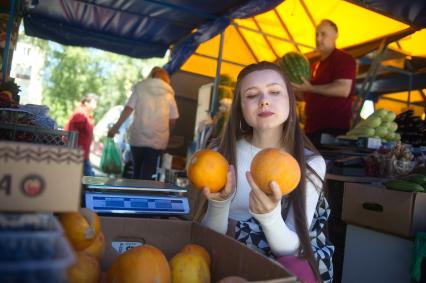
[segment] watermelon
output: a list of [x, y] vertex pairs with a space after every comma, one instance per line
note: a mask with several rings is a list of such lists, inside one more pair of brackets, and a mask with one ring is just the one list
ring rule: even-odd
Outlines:
[[278, 63], [283, 71], [287, 76], [291, 82], [298, 84], [302, 84], [301, 76], [305, 78], [308, 82], [311, 78], [311, 71], [309, 62], [303, 54], [296, 52], [288, 52], [280, 59]]

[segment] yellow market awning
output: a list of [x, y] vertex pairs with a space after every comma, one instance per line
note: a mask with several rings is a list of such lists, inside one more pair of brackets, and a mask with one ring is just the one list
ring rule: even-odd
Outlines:
[[[221, 73], [230, 75], [234, 78], [244, 66], [264, 60], [275, 61], [288, 51], [299, 51], [307, 54], [315, 49], [315, 27], [322, 19], [327, 18], [333, 20], [339, 27], [339, 37], [337, 41], [337, 48], [344, 48], [369, 41], [407, 29], [408, 25], [370, 10], [342, 0], [330, 0], [326, 1], [310, 0], [286, 0], [274, 9], [251, 18], [234, 21], [224, 32], [224, 43]], [[215, 77], [217, 60], [219, 49], [220, 34], [210, 40], [200, 45], [196, 51], [181, 68], [182, 70], [208, 76]], [[404, 44], [402, 39], [400, 45]]]
[[386, 94], [382, 95], [378, 100], [375, 105], [376, 109], [383, 108], [390, 110], [398, 114], [405, 111], [409, 108], [414, 110], [416, 115], [421, 116], [425, 111], [425, 99], [426, 89], [421, 90], [414, 90], [410, 92], [406, 91], [402, 92]]
[[400, 40], [391, 44], [389, 47], [397, 51], [405, 54], [410, 56], [425, 57], [426, 57], [426, 29], [422, 29], [422, 30], [416, 32], [408, 36], [407, 36]]

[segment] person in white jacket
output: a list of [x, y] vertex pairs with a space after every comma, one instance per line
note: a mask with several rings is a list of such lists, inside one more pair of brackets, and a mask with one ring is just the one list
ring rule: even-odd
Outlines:
[[[220, 141], [215, 147], [223, 154], [230, 164], [226, 186], [221, 192], [211, 193], [208, 187], [203, 189], [204, 200], [199, 200], [194, 218], [206, 226], [220, 233], [227, 233], [251, 248], [282, 263], [290, 257], [304, 262], [310, 275], [298, 274], [304, 282], [332, 282], [333, 269], [332, 258], [334, 248], [327, 238], [325, 231], [330, 210], [323, 192], [323, 182], [326, 170], [325, 161], [306, 137], [300, 127], [296, 112], [295, 98], [290, 83], [277, 65], [267, 62], [262, 62], [245, 67], [239, 74], [232, 103], [230, 118]], [[254, 182], [250, 173], [250, 165], [255, 154], [265, 148], [280, 148], [290, 153], [299, 163], [302, 173], [301, 180], [297, 188], [287, 195], [283, 195], [277, 183], [271, 182], [270, 186], [273, 193], [267, 196]]]
[[166, 71], [160, 67], [154, 67], [151, 71], [149, 77], [134, 85], [131, 95], [118, 120], [108, 132], [108, 136], [112, 137], [117, 133], [119, 128], [130, 115], [134, 111], [133, 121], [128, 130], [128, 137], [131, 148], [133, 163], [133, 178], [150, 180], [154, 178], [156, 172], [158, 159], [163, 151], [167, 148], [171, 128], [175, 126], [176, 120], [180, 117], [174, 96], [174, 91], [170, 85], [170, 79]]

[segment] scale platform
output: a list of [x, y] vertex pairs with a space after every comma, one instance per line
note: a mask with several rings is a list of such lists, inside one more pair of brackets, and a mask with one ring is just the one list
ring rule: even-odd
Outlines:
[[187, 197], [185, 197], [187, 190], [178, 186], [157, 181], [102, 177], [94, 177], [84, 176], [82, 182], [84, 189], [84, 194], [85, 206], [100, 214], [132, 214], [155, 215], [185, 215], [189, 213], [189, 205]]

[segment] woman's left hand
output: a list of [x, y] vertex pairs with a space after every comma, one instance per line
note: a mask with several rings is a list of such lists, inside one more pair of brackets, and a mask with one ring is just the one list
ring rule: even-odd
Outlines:
[[235, 170], [234, 166], [230, 164], [229, 169], [227, 175], [227, 181], [225, 187], [220, 191], [215, 193], [211, 193], [209, 188], [207, 187], [203, 188], [203, 193], [206, 198], [210, 200], [219, 201], [225, 201], [229, 199], [235, 192], [236, 185]]
[[246, 172], [246, 176], [249, 184], [251, 186], [251, 190], [249, 198], [249, 207], [251, 211], [256, 214], [264, 214], [269, 212], [273, 210], [281, 201], [282, 197], [282, 193], [277, 183], [273, 181], [269, 184], [273, 194], [268, 195], [263, 192], [255, 183], [250, 172]]

